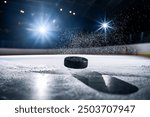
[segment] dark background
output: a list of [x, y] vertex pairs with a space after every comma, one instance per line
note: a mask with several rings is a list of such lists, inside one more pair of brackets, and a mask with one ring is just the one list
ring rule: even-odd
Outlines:
[[[7, 0], [7, 4], [4, 3], [4, 0], [0, 0], [0, 48], [67, 48], [96, 47], [114, 45], [130, 44], [139, 43], [145, 43], [150, 42], [150, 0]], [[51, 31], [55, 36], [50, 37], [46, 40], [37, 40], [36, 37], [31, 36], [31, 32], [26, 30], [28, 23], [35, 21], [32, 19], [38, 19], [40, 13], [48, 14], [52, 20], [54, 19], [58, 20], [56, 26], [58, 26], [60, 30]], [[104, 32], [95, 32], [99, 27], [99, 23], [105, 19], [111, 22], [112, 30], [108, 31], [107, 36], [107, 40], [103, 35]], [[69, 13], [70, 10], [77, 15], [74, 15]], [[20, 10], [24, 10], [26, 13], [20, 13]], [[64, 9], [61, 13], [60, 8]]]

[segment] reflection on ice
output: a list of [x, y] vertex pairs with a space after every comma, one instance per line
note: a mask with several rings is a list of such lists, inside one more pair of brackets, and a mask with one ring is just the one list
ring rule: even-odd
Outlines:
[[48, 84], [50, 83], [49, 80], [50, 82], [49, 78], [48, 80], [49, 76], [48, 74], [36, 74], [36, 76], [34, 84], [35, 84], [34, 87], [35, 91], [33, 95], [35, 95], [33, 96], [39, 99], [46, 99], [48, 95], [48, 91], [47, 93], [48, 89]]

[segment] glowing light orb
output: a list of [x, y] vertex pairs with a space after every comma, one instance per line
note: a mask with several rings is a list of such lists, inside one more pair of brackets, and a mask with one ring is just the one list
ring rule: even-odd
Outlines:
[[60, 7], [60, 11], [63, 11], [62, 7], [61, 9]]
[[24, 14], [26, 12], [24, 10], [20, 10], [20, 13]]
[[107, 25], [109, 24], [104, 22], [102, 25], [102, 27], [106, 29], [106, 28], [110, 27]]
[[111, 21], [108, 22], [104, 21], [99, 23], [100, 24], [98, 30], [96, 31], [103, 30], [104, 30], [105, 34], [106, 33], [108, 29], [112, 29], [111, 22]]
[[7, 1], [4, 1], [5, 4], [7, 4]]
[[46, 26], [39, 26], [38, 28], [38, 32], [44, 35], [49, 32], [48, 31], [48, 30]]
[[51, 22], [49, 18], [41, 17], [39, 18], [37, 18], [32, 24], [31, 23], [27, 29], [28, 31], [32, 32], [31, 35], [36, 38], [39, 39], [49, 39], [49, 38], [51, 34], [52, 27], [50, 22]]
[[30, 36], [28, 37], [35, 39], [39, 41], [45, 42], [47, 41], [51, 41], [53, 36], [55, 35], [54, 32], [59, 30], [58, 29], [56, 26], [57, 21], [56, 19], [52, 19], [51, 16], [48, 15], [44, 13], [40, 13], [42, 14], [39, 14], [39, 16], [35, 18], [36, 17], [33, 17], [32, 21], [33, 22], [29, 21], [30, 23], [28, 23], [26, 29], [30, 34]]

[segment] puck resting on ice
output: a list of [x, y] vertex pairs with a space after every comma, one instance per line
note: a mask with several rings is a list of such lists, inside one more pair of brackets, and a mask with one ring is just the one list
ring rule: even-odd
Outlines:
[[88, 65], [88, 60], [86, 58], [80, 57], [66, 57], [64, 61], [64, 65], [69, 68], [79, 69], [83, 69], [87, 67]]

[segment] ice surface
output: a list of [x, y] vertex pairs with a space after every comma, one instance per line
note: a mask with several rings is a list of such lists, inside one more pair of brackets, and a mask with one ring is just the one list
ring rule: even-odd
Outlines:
[[[79, 70], [69, 69], [64, 66], [64, 58], [70, 55], [49, 55], [29, 56], [1, 56], [0, 59], [0, 99], [150, 99], [150, 91], [149, 93], [150, 87], [150, 60], [149, 58], [134, 56], [112, 56], [90, 55], [74, 55], [79, 56], [87, 58], [89, 62], [88, 68], [83, 70]], [[138, 88], [138, 91], [128, 94], [115, 94], [103, 91], [104, 90], [97, 90], [92, 86], [88, 85], [76, 77], [74, 77], [74, 74], [80, 75], [81, 74], [88, 74], [87, 79], [90, 79], [90, 82], [94, 82], [96, 83], [93, 77], [88, 77], [90, 73], [95, 73], [95, 72], [103, 76], [107, 76], [114, 77], [117, 79], [134, 86]], [[100, 85], [99, 83], [95, 85]], [[86, 76], [85, 79], [86, 82]]]

